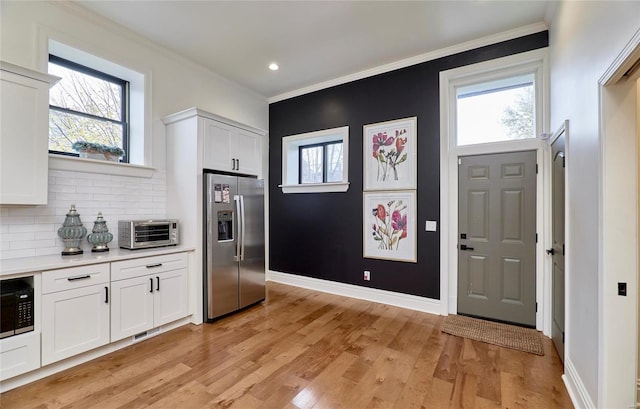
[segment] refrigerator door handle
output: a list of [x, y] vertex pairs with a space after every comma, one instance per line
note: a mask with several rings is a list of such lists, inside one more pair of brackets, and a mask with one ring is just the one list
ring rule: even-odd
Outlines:
[[242, 219], [241, 202], [241, 196], [235, 194], [234, 199], [236, 211], [236, 236], [237, 234], [236, 241], [236, 253], [234, 257], [234, 261], [241, 261], [241, 240], [243, 240], [243, 235], [241, 230], [241, 226], [243, 225]]
[[241, 244], [240, 259], [241, 261], [245, 259], [245, 215], [244, 196], [240, 194], [240, 196], [241, 217], [242, 221], [240, 226], [241, 230]]

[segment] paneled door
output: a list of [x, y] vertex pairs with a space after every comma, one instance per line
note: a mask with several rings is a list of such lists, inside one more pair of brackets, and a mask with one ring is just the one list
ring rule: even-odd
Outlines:
[[536, 245], [536, 151], [527, 151], [462, 157], [459, 159], [458, 260], [458, 313], [484, 318], [535, 327], [536, 321], [536, 267], [535, 263]]
[[565, 302], [565, 134], [563, 129], [557, 138], [551, 143], [552, 158], [552, 248], [545, 250], [552, 258], [552, 338], [560, 358], [564, 362], [564, 334]]

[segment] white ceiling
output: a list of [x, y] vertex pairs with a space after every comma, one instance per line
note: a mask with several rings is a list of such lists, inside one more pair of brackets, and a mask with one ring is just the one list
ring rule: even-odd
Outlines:
[[[113, 21], [199, 64], [268, 98], [369, 69], [509, 30], [544, 21], [548, 10], [555, 2], [545, 1], [506, 1], [476, 0], [469, 1], [77, 1], [79, 5]], [[278, 62], [281, 70], [274, 72], [267, 68], [270, 62]]]

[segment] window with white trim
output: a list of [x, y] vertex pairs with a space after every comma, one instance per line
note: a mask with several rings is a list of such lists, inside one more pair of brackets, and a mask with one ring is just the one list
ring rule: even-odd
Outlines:
[[343, 192], [348, 190], [348, 126], [336, 128], [289, 136], [283, 138], [282, 153], [282, 188], [284, 193], [337, 192]]
[[464, 147], [487, 144], [514, 143], [535, 140], [543, 130], [544, 116], [544, 95], [545, 67], [542, 52], [534, 51], [454, 69], [441, 73], [441, 86], [449, 92], [449, 125], [451, 146]]
[[512, 76], [460, 87], [456, 88], [457, 114], [457, 145], [465, 145], [523, 139], [531, 139], [536, 137], [535, 110], [535, 77], [533, 73]]
[[106, 153], [115, 157], [121, 157], [120, 161], [128, 162], [128, 151], [129, 85], [128, 81], [62, 58], [50, 53], [49, 59], [48, 72], [61, 78], [49, 91], [49, 153], [78, 156], [77, 144], [88, 143], [99, 145]]
[[[70, 62], [72, 65], [87, 68], [86, 73], [91, 73], [115, 80], [114, 84], [122, 82], [128, 92], [121, 101], [126, 105], [119, 109], [119, 120], [110, 114], [102, 118], [94, 118], [98, 121], [93, 124], [85, 127], [85, 131], [95, 136], [104, 131], [94, 124], [109, 122], [111, 127], [115, 127], [114, 135], [120, 135], [118, 127], [122, 126], [123, 139], [121, 148], [125, 150], [124, 160], [129, 163], [105, 161], [79, 161], [75, 150], [70, 150], [68, 145], [62, 149], [51, 142], [50, 147], [51, 153], [49, 163], [51, 169], [78, 170], [111, 174], [151, 177], [153, 173], [152, 165], [151, 126], [151, 72], [145, 69], [131, 68], [120, 64], [116, 61], [107, 59], [47, 37], [47, 65], [51, 55]], [[78, 110], [76, 105], [51, 102], [54, 108], [50, 110], [50, 124], [52, 115], [57, 115], [65, 109], [59, 110], [55, 107], [81, 111], [72, 113], [66, 112], [63, 116], [75, 119], [87, 117], [82, 110]], [[90, 139], [82, 134], [83, 140], [113, 146], [112, 142], [102, 134], [103, 141]], [[113, 58], [118, 59], [118, 54], [109, 54]], [[63, 151], [69, 154], [55, 154]], [[76, 140], [70, 140], [71, 145]], [[89, 113], [94, 115], [95, 111]]]

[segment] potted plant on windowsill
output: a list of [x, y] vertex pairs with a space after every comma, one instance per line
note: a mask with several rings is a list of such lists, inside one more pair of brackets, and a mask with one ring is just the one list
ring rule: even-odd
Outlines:
[[81, 158], [85, 158], [111, 161], [118, 162], [119, 158], [123, 156], [125, 152], [122, 148], [115, 146], [111, 146], [85, 141], [77, 141], [72, 144], [72, 148], [78, 152]]

